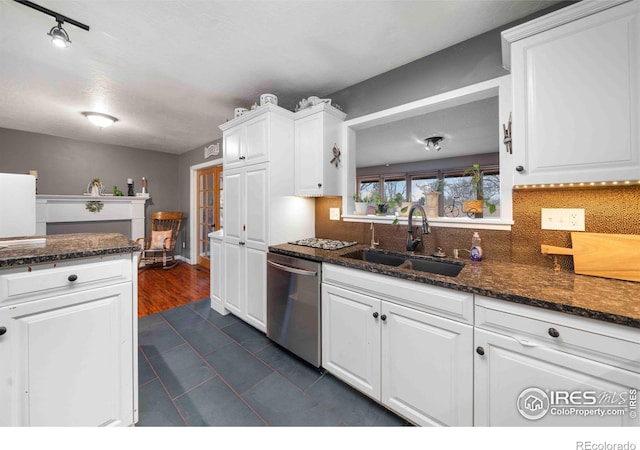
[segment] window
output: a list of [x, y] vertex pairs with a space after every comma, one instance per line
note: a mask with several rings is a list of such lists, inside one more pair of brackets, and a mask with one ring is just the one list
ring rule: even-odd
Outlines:
[[[463, 217], [468, 214], [463, 208], [463, 201], [476, 198], [475, 189], [471, 182], [471, 176], [464, 176], [464, 170], [444, 172], [444, 179], [443, 200], [445, 216], [450, 217]], [[492, 166], [481, 167], [483, 175], [479, 188], [480, 194], [485, 201], [482, 214], [475, 217], [500, 217], [499, 207], [500, 203], [500, 189], [499, 168]], [[496, 211], [491, 213], [490, 208], [487, 203], [495, 205]]]
[[402, 198], [405, 199], [407, 198], [407, 182], [405, 176], [401, 177], [388, 177], [384, 178], [383, 184], [384, 188], [384, 200], [394, 199], [397, 194], [401, 194]]
[[411, 201], [418, 204], [423, 205], [425, 204], [425, 193], [430, 192], [436, 192], [436, 185], [438, 180], [437, 175], [433, 174], [431, 175], [415, 175], [411, 177]]

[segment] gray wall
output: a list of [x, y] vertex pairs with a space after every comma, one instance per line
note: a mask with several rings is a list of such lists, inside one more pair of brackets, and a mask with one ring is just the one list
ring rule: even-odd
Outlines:
[[495, 29], [443, 50], [336, 92], [322, 96], [330, 99], [342, 107], [347, 116], [347, 120], [477, 83], [508, 74], [502, 65], [501, 46], [501, 31], [576, 2], [566, 1], [503, 27]]
[[[94, 178], [100, 178], [107, 193], [112, 193], [114, 184], [127, 194], [127, 178], [133, 178], [135, 192], [141, 192], [141, 178], [146, 176], [151, 199], [147, 203], [147, 217], [150, 212], [161, 211], [180, 210], [180, 189], [178, 183], [178, 155], [133, 148], [74, 140], [47, 135], [0, 128], [0, 172], [13, 173], [27, 173], [31, 170], [38, 170], [38, 194], [80, 195], [86, 191], [88, 183]], [[75, 226], [64, 231], [83, 231]], [[121, 228], [114, 225], [113, 231], [121, 232]]]

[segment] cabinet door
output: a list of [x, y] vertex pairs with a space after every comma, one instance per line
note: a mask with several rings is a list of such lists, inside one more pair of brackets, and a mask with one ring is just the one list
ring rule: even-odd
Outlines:
[[382, 403], [420, 425], [470, 426], [473, 422], [473, 409], [471, 400], [473, 396], [473, 327], [412, 309], [382, 301], [382, 313], [385, 319], [381, 322], [382, 334]]
[[[474, 419], [477, 426], [639, 426], [640, 421], [622, 408], [630, 402], [631, 390], [640, 388], [640, 374], [631, 372], [584, 358], [557, 351], [531, 342], [519, 342], [513, 338], [483, 330], [475, 329], [475, 345], [482, 348], [483, 356], [475, 352]], [[615, 410], [622, 413], [618, 415], [581, 415], [580, 412], [594, 410], [598, 408], [608, 411]], [[597, 405], [591, 405], [591, 396], [591, 392], [595, 393]], [[574, 396], [568, 400], [565, 393]], [[566, 412], [562, 416], [558, 411]]]
[[241, 146], [243, 141], [244, 126], [239, 125], [224, 132], [223, 139], [223, 162], [225, 169], [243, 166], [243, 161], [241, 158], [242, 154], [242, 150]]
[[318, 113], [299, 119], [295, 120], [295, 149], [296, 153], [295, 164], [295, 189], [296, 195], [321, 195], [324, 181], [322, 176], [323, 172], [323, 118], [322, 113]]
[[[246, 243], [247, 247], [265, 251], [267, 250], [268, 242], [267, 216], [269, 207], [269, 200], [268, 183], [269, 171], [266, 164], [258, 164], [260, 165], [249, 166], [245, 168], [244, 181], [244, 225], [246, 230], [243, 239]], [[224, 208], [229, 208], [226, 204]]]
[[249, 121], [244, 124], [245, 128], [245, 140], [243, 149], [244, 165], [261, 163], [269, 161], [269, 114], [265, 114]]
[[244, 292], [246, 309], [245, 320], [252, 325], [261, 331], [266, 332], [266, 252], [248, 247], [244, 249], [245, 254], [244, 271]]
[[380, 399], [380, 300], [351, 291], [328, 285], [322, 284], [322, 357], [323, 367], [337, 377], [366, 394], [378, 400]]
[[243, 249], [240, 245], [225, 242], [223, 251], [225, 274], [224, 307], [239, 316], [243, 316], [243, 282], [244, 278]]
[[638, 43], [640, 39], [640, 7], [638, 2], [630, 2], [578, 20], [516, 42], [512, 46], [512, 70], [514, 86], [514, 152], [515, 166], [521, 166], [524, 170], [515, 173], [514, 184], [631, 180], [636, 180], [640, 171], [640, 55]]
[[225, 170], [223, 175], [225, 184], [223, 192], [224, 200], [224, 222], [223, 224], [225, 241], [237, 244], [243, 240], [244, 235], [243, 231], [244, 219], [244, 198], [243, 194], [244, 184], [244, 174], [242, 169], [229, 171]]
[[133, 425], [134, 384], [135, 380], [133, 361], [133, 324], [132, 283], [122, 284], [0, 308], [0, 326], [6, 327], [6, 333], [0, 337], [0, 426], [76, 426]]

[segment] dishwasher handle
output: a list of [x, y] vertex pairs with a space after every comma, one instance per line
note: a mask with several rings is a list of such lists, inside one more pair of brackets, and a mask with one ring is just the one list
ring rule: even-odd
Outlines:
[[313, 276], [317, 276], [317, 272], [315, 271], [309, 271], [301, 269], [299, 269], [284, 265], [271, 261], [268, 260], [267, 263], [272, 266], [278, 269], [288, 272], [300, 275]]

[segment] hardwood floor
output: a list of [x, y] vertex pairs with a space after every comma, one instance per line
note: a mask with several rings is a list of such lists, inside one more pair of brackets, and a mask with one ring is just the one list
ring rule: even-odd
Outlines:
[[160, 267], [149, 267], [140, 269], [138, 275], [138, 317], [142, 317], [195, 301], [208, 298], [210, 289], [209, 270], [205, 267], [198, 265], [191, 265], [185, 262], [181, 262], [172, 269], [164, 270]]

